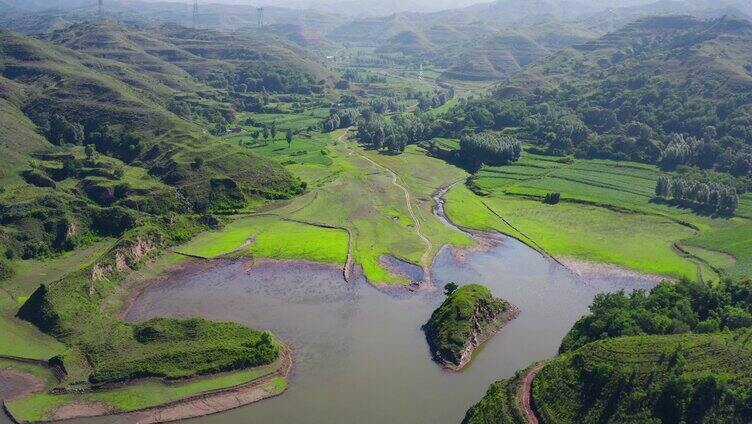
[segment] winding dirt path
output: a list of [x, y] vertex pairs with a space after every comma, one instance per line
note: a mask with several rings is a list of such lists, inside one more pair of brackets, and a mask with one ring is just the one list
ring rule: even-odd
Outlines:
[[538, 424], [539, 421], [532, 405], [531, 396], [532, 384], [534, 379], [543, 367], [543, 363], [538, 363], [531, 367], [530, 369], [524, 377], [521, 386], [520, 384], [519, 398], [520, 406], [521, 404], [527, 420], [530, 424]]
[[[355, 153], [376, 167], [386, 172], [391, 176], [393, 185], [401, 190], [404, 194], [406, 204], [408, 212], [415, 225], [415, 233], [426, 247], [426, 249], [421, 258], [421, 267], [423, 271], [424, 279], [423, 283], [429, 286], [433, 285], [429, 260], [434, 247], [431, 241], [423, 234], [422, 230], [421, 223], [413, 209], [412, 200], [412, 196], [407, 188], [400, 183], [400, 177], [392, 170], [384, 165], [380, 164], [363, 154], [356, 151]], [[337, 139], [343, 141], [347, 134], [345, 133]], [[354, 152], [348, 147], [346, 147], [350, 153]]]

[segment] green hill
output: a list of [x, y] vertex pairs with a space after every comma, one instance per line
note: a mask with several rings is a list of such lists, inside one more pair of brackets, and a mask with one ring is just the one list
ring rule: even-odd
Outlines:
[[[537, 109], [523, 125], [527, 135], [553, 152], [657, 162], [667, 165], [695, 165], [707, 168], [713, 167], [740, 175], [749, 173], [750, 146], [749, 141], [752, 98], [752, 23], [731, 17], [707, 21], [681, 16], [645, 18], [596, 40], [565, 49], [503, 82], [496, 91], [499, 98], [521, 97], [531, 104], [547, 104], [546, 109]], [[684, 139], [675, 139], [673, 134], [682, 134]], [[676, 153], [686, 147], [687, 153]]]
[[[301, 51], [271, 37], [252, 40], [243, 35], [229, 35], [174, 26], [135, 29], [119, 23], [81, 23], [34, 38], [0, 31], [0, 212], [0, 279], [4, 280], [0, 321], [14, 332], [31, 333], [31, 327], [12, 316], [27, 321], [64, 344], [54, 349], [62, 356], [54, 360], [64, 374], [61, 387], [118, 382], [144, 377], [183, 378], [275, 363], [280, 349], [273, 337], [236, 325], [197, 320], [160, 320], [138, 325], [125, 324], [116, 317], [123, 280], [133, 271], [160, 255], [164, 250], [219, 222], [212, 214], [257, 207], [270, 200], [288, 198], [304, 191], [302, 183], [276, 162], [256, 156], [247, 149], [218, 140], [237, 113], [260, 110], [275, 96], [296, 96], [326, 89], [327, 72]], [[55, 270], [43, 280], [12, 280], [13, 272], [38, 259], [71, 260], [67, 270]], [[91, 251], [73, 260], [66, 252]], [[46, 350], [37, 355], [47, 360], [51, 354]]]
[[561, 356], [544, 367], [533, 382], [533, 403], [543, 423], [622, 423], [626, 422], [701, 423], [721, 422], [728, 423], [748, 423], [752, 418], [750, 406], [752, 382], [752, 350], [750, 329], [736, 332], [704, 335], [641, 336], [612, 339], [590, 344], [576, 351]]
[[[716, 284], [674, 283], [663, 282], [649, 293], [637, 291], [628, 296], [623, 293], [599, 294], [591, 306], [591, 313], [578, 321], [563, 341], [560, 355], [543, 365], [532, 380], [530, 406], [541, 423], [717, 423], [747, 423], [752, 417], [752, 344], [752, 304], [750, 300], [750, 280], [737, 282], [725, 281]], [[520, 371], [514, 378], [493, 384], [483, 399], [469, 410], [465, 419], [465, 423], [525, 422], [521, 394], [523, 376], [529, 373]]]
[[[0, 102], [3, 138], [1, 210], [4, 227], [0, 236], [12, 256], [37, 257], [52, 251], [66, 250], [93, 235], [118, 235], [142, 218], [168, 212], [207, 212], [242, 208], [251, 200], [289, 197], [301, 192], [300, 183], [278, 164], [231, 145], [215, 142], [208, 132], [220, 129], [236, 112], [261, 107], [263, 86], [268, 78], [270, 91], [300, 90], [307, 85], [321, 89], [315, 63], [301, 60], [297, 69], [287, 65], [297, 56], [277, 45], [258, 52], [249, 46], [236, 49], [221, 36], [211, 33], [192, 34], [173, 26], [154, 32], [132, 30], [118, 24], [81, 24], [52, 33], [49, 39], [56, 44], [6, 32], [0, 33]], [[127, 216], [128, 225], [102, 233], [95, 222], [114, 215]], [[82, 145], [91, 145], [95, 149], [85, 155]], [[228, 87], [228, 78], [245, 91]]]

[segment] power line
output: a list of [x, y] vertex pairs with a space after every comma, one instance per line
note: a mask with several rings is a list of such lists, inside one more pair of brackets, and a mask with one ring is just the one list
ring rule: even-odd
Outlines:
[[193, 28], [197, 28], [199, 19], [198, 2], [198, 0], [194, 0], [193, 5], [193, 14], [192, 18]]

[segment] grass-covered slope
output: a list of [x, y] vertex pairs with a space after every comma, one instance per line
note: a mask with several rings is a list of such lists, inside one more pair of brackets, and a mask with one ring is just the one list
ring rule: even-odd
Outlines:
[[215, 323], [201, 319], [189, 320], [159, 319], [136, 325], [127, 324], [117, 319], [109, 302], [121, 289], [120, 284], [127, 275], [157, 255], [174, 241], [169, 238], [170, 230], [156, 226], [131, 233], [92, 265], [52, 283], [40, 286], [19, 310], [18, 317], [34, 324], [42, 331], [55, 337], [74, 349], [83, 353], [87, 359], [86, 378], [92, 383], [118, 382], [143, 377], [183, 378], [268, 364], [274, 361], [279, 354], [276, 342], [268, 335], [233, 324]]
[[[745, 217], [742, 205], [735, 217], [716, 217], [699, 215], [688, 209], [654, 202], [656, 180], [666, 173], [654, 165], [599, 159], [586, 159], [535, 154], [533, 148], [526, 148], [518, 162], [504, 166], [481, 168], [470, 180], [472, 191], [458, 185], [447, 196], [447, 213], [463, 227], [498, 230], [516, 237], [536, 248], [542, 248], [555, 257], [578, 267], [578, 261], [608, 263], [639, 272], [679, 278], [702, 279], [717, 279], [718, 272], [735, 279], [748, 275], [752, 260], [748, 247], [752, 239], [752, 222]], [[553, 205], [543, 203], [548, 193], [560, 193], [560, 203]], [[747, 204], [742, 195], [740, 205]]]
[[505, 324], [516, 316], [517, 312], [516, 308], [504, 300], [495, 298], [487, 288], [476, 284], [462, 286], [449, 295], [439, 308], [435, 310], [427, 323], [423, 327], [429, 345], [435, 360], [445, 366], [455, 369], [460, 369], [471, 361], [473, 350], [489, 338]]
[[532, 394], [535, 407], [542, 423], [624, 423], [628, 422], [699, 423], [748, 423], [752, 418], [752, 411], [750, 407], [752, 383], [752, 350], [750, 329], [736, 332], [701, 335], [639, 336], [611, 339], [590, 344], [561, 356], [545, 366], [534, 381]]
[[520, 387], [525, 372], [520, 371], [511, 379], [498, 381], [492, 384], [482, 399], [468, 410], [461, 424], [527, 424], [528, 422], [525, 417], [524, 411], [522, 411], [519, 403]]
[[[2, 137], [0, 209], [4, 227], [0, 237], [6, 258], [37, 258], [72, 249], [94, 237], [118, 235], [146, 218], [171, 213], [208, 212], [243, 208], [252, 199], [285, 198], [301, 192], [300, 182], [279, 165], [232, 145], [217, 142], [202, 129], [210, 122], [202, 115], [207, 109], [228, 110], [233, 106], [222, 99], [221, 91], [199, 82], [176, 65], [145, 54], [139, 55], [137, 48], [122, 40], [131, 37], [143, 42], [144, 34], [119, 27], [120, 32], [91, 25], [83, 25], [74, 32], [101, 42], [101, 58], [7, 32], [0, 33], [0, 68], [0, 107], [3, 111], [0, 126]], [[183, 95], [202, 101], [203, 108], [175, 107], [175, 99]], [[110, 37], [123, 43], [113, 46]], [[171, 109], [185, 114], [179, 117]]]

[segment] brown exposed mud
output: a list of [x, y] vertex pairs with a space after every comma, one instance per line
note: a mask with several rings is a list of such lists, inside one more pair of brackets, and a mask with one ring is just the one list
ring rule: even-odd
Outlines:
[[25, 373], [12, 368], [0, 368], [0, 400], [7, 401], [16, 400], [41, 391], [45, 388], [44, 382], [40, 379], [30, 374]]

